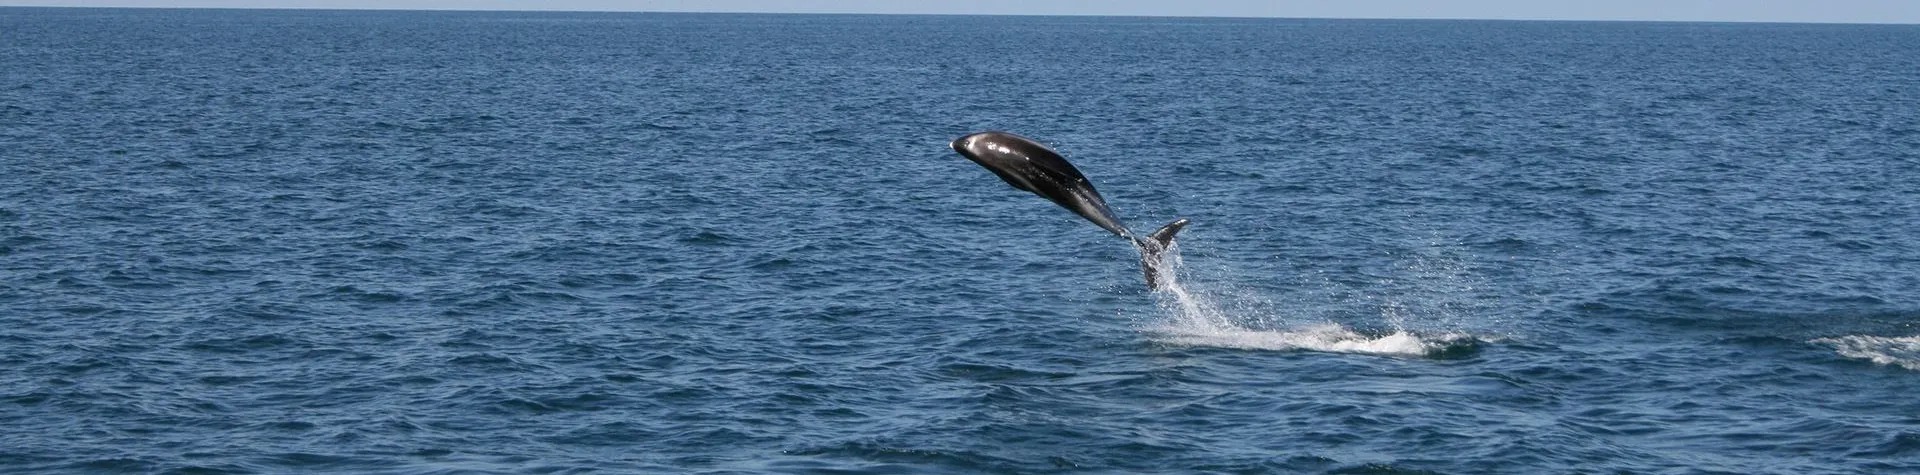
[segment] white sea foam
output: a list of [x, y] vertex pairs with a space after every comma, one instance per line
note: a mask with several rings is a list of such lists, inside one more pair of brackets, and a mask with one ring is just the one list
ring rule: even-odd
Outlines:
[[[1310, 351], [1423, 357], [1439, 355], [1449, 350], [1473, 345], [1480, 340], [1463, 333], [1418, 334], [1402, 329], [1399, 324], [1408, 316], [1390, 310], [1385, 316], [1396, 329], [1385, 335], [1369, 335], [1335, 323], [1319, 323], [1277, 328], [1260, 328], [1248, 325], [1244, 318], [1224, 310], [1212, 297], [1189, 290], [1178, 278], [1184, 266], [1177, 247], [1168, 251], [1165, 264], [1167, 271], [1162, 273], [1163, 288], [1155, 293], [1164, 317], [1142, 328], [1166, 343], [1185, 346], [1285, 351]], [[1256, 318], [1262, 322], [1271, 322], [1271, 318]]]
[[1882, 365], [1897, 366], [1905, 369], [1920, 371], [1920, 336], [1898, 337], [1884, 337], [1861, 335], [1851, 335], [1838, 337], [1815, 339], [1811, 343], [1826, 345], [1834, 348], [1838, 354], [1845, 357], [1866, 360]]
[[1294, 330], [1256, 330], [1240, 328], [1193, 328], [1169, 327], [1156, 329], [1164, 336], [1164, 341], [1175, 345], [1285, 351], [1310, 351], [1409, 356], [1424, 356], [1433, 355], [1471, 341], [1471, 337], [1458, 334], [1422, 337], [1401, 330], [1382, 336], [1368, 336], [1336, 324], [1322, 324]]

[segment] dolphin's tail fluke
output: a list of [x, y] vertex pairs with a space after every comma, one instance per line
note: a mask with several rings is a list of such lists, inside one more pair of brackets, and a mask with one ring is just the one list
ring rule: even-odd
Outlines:
[[1163, 256], [1166, 250], [1172, 247], [1175, 235], [1191, 222], [1186, 218], [1179, 218], [1155, 231], [1144, 239], [1136, 237], [1135, 243], [1142, 256], [1142, 267], [1147, 285], [1150, 290], [1159, 290], [1161, 281], [1159, 277], [1162, 272], [1172, 270], [1164, 268]]

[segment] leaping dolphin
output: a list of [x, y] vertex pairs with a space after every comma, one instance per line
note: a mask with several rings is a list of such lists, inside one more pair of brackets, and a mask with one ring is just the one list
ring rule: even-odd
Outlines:
[[1015, 188], [1037, 194], [1079, 215], [1113, 234], [1130, 239], [1142, 256], [1141, 264], [1149, 290], [1158, 290], [1163, 254], [1171, 245], [1176, 234], [1190, 222], [1185, 218], [1177, 219], [1144, 237], [1136, 235], [1115, 215], [1089, 181], [1059, 154], [1031, 139], [1010, 133], [997, 131], [977, 133], [958, 138], [950, 144], [953, 149], [966, 158], [985, 167]]

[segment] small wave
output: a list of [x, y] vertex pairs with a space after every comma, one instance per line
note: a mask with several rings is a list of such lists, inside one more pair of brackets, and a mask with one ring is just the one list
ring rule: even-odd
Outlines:
[[1898, 337], [1883, 337], [1860, 335], [1850, 335], [1840, 337], [1815, 339], [1810, 342], [1833, 347], [1839, 355], [1849, 358], [1867, 360], [1879, 365], [1896, 366], [1910, 370], [1920, 371], [1920, 336]]

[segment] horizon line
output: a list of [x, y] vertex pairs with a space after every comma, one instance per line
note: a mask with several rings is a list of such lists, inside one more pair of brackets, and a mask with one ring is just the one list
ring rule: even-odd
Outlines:
[[831, 11], [802, 12], [786, 11], [766, 11], [634, 10], [490, 8], [340, 8], [297, 6], [226, 7], [222, 6], [138, 6], [84, 5], [22, 5], [0, 4], [0, 9], [11, 8], [129, 10], [233, 10], [378, 12], [567, 13], [672, 14], [807, 15], [861, 15], [906, 16], [1043, 17], [1239, 19], [1308, 20], [1375, 20], [1561, 22], [1648, 23], [1757, 24], [1854, 25], [1891, 26], [1916, 26], [1920, 23], [1888, 22], [1760, 20], [1637, 19], [1519, 18], [1448, 17], [1438, 16], [1372, 17], [1187, 15], [1172, 14], [1162, 15], [1075, 13], [965, 13], [927, 12], [923, 13]]

